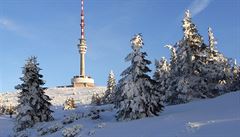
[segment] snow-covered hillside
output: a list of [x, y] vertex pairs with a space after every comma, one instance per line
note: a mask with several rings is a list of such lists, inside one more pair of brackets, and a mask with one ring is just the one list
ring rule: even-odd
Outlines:
[[[51, 103], [55, 106], [62, 106], [68, 97], [69, 98], [74, 98], [77, 103], [85, 104], [89, 104], [91, 101], [91, 100], [93, 93], [97, 93], [101, 94], [105, 92], [106, 91], [106, 87], [96, 87], [92, 88], [50, 88], [46, 90], [45, 91], [46, 95], [48, 95], [52, 99]], [[0, 93], [0, 105], [9, 106], [10, 104], [14, 106], [16, 106], [17, 102], [17, 93], [19, 92], [10, 92], [6, 93]]]
[[[44, 123], [40, 123], [36, 125], [31, 129], [27, 130], [27, 134], [32, 137], [38, 136], [41, 133], [45, 133], [47, 137], [59, 137], [66, 133], [71, 132], [71, 130], [76, 131], [76, 137], [85, 137], [89, 136], [100, 137], [168, 137], [236, 137], [240, 136], [240, 108], [239, 110], [240, 102], [240, 91], [237, 92], [234, 92], [223, 95], [214, 99], [200, 100], [181, 105], [167, 106], [163, 112], [159, 117], [146, 118], [139, 120], [124, 122], [116, 122], [114, 115], [116, 110], [113, 110], [111, 105], [99, 106], [81, 105], [80, 104], [76, 110], [66, 111], [62, 110], [62, 107], [53, 107], [54, 112], [55, 121]], [[13, 126], [13, 120], [8, 118], [7, 116], [0, 116], [0, 137], [7, 137], [11, 133], [11, 129]], [[92, 120], [93, 113], [90, 111], [94, 109], [105, 110], [105, 112], [100, 112], [100, 119]]]

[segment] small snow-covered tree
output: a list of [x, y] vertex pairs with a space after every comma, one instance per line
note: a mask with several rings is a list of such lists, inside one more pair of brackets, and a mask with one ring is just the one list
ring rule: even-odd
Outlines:
[[232, 74], [232, 83], [230, 89], [232, 91], [240, 90], [240, 66], [237, 65], [237, 62], [235, 58], [234, 63], [231, 70]]
[[174, 46], [170, 45], [166, 45], [165, 47], [167, 47], [170, 51], [171, 52], [170, 65], [171, 67], [169, 68], [176, 68], [176, 66], [175, 66], [177, 62], [177, 57], [176, 48]]
[[161, 98], [161, 93], [155, 90], [154, 91], [153, 80], [146, 74], [151, 71], [147, 66], [152, 62], [144, 58], [148, 55], [144, 52], [141, 52], [140, 48], [141, 49], [143, 45], [143, 41], [142, 36], [141, 34], [137, 34], [132, 38], [131, 42], [133, 51], [125, 58], [125, 61], [131, 61], [131, 65], [127, 69], [123, 71], [121, 75], [122, 77], [119, 81], [118, 85], [117, 86], [117, 94], [115, 94], [119, 97], [116, 97], [119, 102], [116, 106], [117, 108], [117, 112], [116, 116], [117, 120], [121, 121], [122, 120], [128, 120], [139, 119], [145, 117], [156, 116], [160, 113], [159, 112], [163, 110], [163, 106]]
[[234, 79], [238, 79], [239, 71], [239, 65], [238, 67], [237, 62], [235, 58], [234, 63], [232, 69]]
[[162, 79], [166, 79], [168, 76], [169, 75], [170, 67], [165, 57], [162, 57], [160, 61], [156, 60], [155, 59], [155, 63], [156, 71], [154, 73], [153, 78], [154, 76], [154, 80], [158, 81], [162, 81]]
[[44, 89], [42, 86], [44, 85], [44, 81], [42, 80], [43, 74], [42, 76], [39, 72], [41, 69], [38, 67], [39, 63], [37, 63], [37, 58], [35, 57], [30, 57], [27, 61], [27, 62], [23, 68], [23, 75], [20, 79], [23, 83], [16, 86], [16, 89], [21, 91], [20, 92], [18, 98], [19, 98], [18, 102], [19, 104], [17, 107], [17, 111], [18, 113], [16, 117], [16, 122], [15, 129], [17, 132], [33, 126], [35, 123], [40, 122], [53, 120], [52, 113], [53, 112], [50, 108], [51, 104], [49, 101], [51, 100], [49, 96], [45, 95]]
[[165, 99], [165, 93], [168, 87], [168, 81], [170, 73], [170, 66], [165, 58], [166, 57], [162, 57], [160, 61], [156, 60], [155, 63], [156, 70], [155, 71], [153, 77], [156, 83], [155, 84], [155, 89], [164, 95], [164, 98], [163, 96], [162, 100], [166, 100]]
[[108, 77], [107, 88], [107, 89], [103, 98], [103, 102], [106, 103], [114, 103], [115, 97], [115, 87], [116, 85], [115, 76], [112, 70], [111, 70]]

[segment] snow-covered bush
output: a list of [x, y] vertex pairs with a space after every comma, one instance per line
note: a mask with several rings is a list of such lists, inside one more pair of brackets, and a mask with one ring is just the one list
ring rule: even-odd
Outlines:
[[14, 134], [14, 137], [29, 137], [29, 133], [30, 134], [28, 131], [24, 130], [23, 131], [17, 132]]
[[96, 128], [102, 128], [106, 127], [106, 123], [101, 123], [97, 124]]
[[90, 136], [92, 136], [96, 134], [96, 130], [93, 129], [89, 131], [88, 134]]
[[104, 94], [98, 93], [93, 93], [91, 101], [92, 106], [93, 105], [99, 105], [103, 104], [103, 98]]
[[51, 105], [50, 100], [51, 100], [49, 96], [45, 95], [44, 88], [41, 86], [44, 85], [44, 81], [40, 78], [44, 77], [38, 72], [41, 70], [38, 66], [40, 64], [37, 61], [36, 57], [32, 57], [27, 60], [27, 62], [23, 68], [23, 74], [24, 76], [20, 78], [23, 83], [16, 86], [16, 90], [20, 90], [18, 103], [17, 110], [18, 113], [16, 119], [15, 131], [19, 132], [20, 131], [33, 126], [35, 123], [40, 122], [53, 120], [53, 118], [51, 114], [53, 111], [49, 109]]
[[100, 118], [100, 110], [94, 107], [92, 109], [91, 107], [90, 113], [87, 115], [93, 120], [95, 120]]
[[69, 124], [74, 122], [75, 120], [75, 116], [71, 115], [72, 116], [69, 116], [65, 118], [64, 119], [62, 122], [64, 124]]
[[55, 123], [55, 124], [49, 127], [45, 128], [44, 127], [40, 128], [37, 130], [39, 134], [39, 135], [43, 136], [41, 135], [51, 134], [58, 131], [63, 128], [63, 125], [59, 123]]
[[76, 108], [77, 108], [77, 107], [73, 98], [69, 98], [65, 101], [64, 106], [64, 110], [72, 110]]
[[77, 124], [79, 125], [75, 125], [72, 127], [63, 129], [62, 134], [64, 137], [74, 137], [82, 130], [83, 126], [84, 125]]
[[4, 113], [6, 108], [4, 107], [6, 106], [1, 105], [0, 108], [0, 114], [3, 114]]
[[84, 117], [84, 113], [76, 113], [78, 114], [74, 113], [68, 116], [63, 119], [62, 124], [65, 124], [63, 125], [72, 123], [76, 120], [80, 120], [79, 119]]
[[0, 107], [0, 115], [4, 115], [2, 114], [7, 115], [12, 114], [16, 114], [16, 107], [11, 105], [7, 106], [3, 105], [1, 106]]

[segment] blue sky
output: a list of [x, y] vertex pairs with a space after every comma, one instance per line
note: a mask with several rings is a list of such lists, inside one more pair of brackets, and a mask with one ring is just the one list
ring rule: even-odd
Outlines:
[[[85, 30], [88, 48], [86, 58], [86, 73], [94, 78], [97, 85], [101, 86], [106, 84], [108, 73], [112, 68], [118, 80], [120, 73], [130, 64], [123, 61], [125, 57], [131, 50], [129, 41], [133, 34], [140, 32], [143, 34], [145, 46], [142, 50], [148, 52], [148, 59], [153, 62], [163, 56], [169, 58], [170, 54], [168, 50], [163, 46], [167, 44], [173, 44], [182, 38], [182, 33], [181, 22], [185, 9], [191, 9], [193, 16], [193, 21], [197, 26], [201, 35], [204, 36], [205, 43], [207, 40], [207, 27], [211, 26], [218, 41], [217, 49], [229, 58], [236, 58], [240, 63], [240, 19], [239, 15], [240, 11], [240, 0], [154, 0], [85, 0], [85, 16], [86, 30]], [[80, 36], [80, 0], [0, 0], [0, 91], [13, 91], [15, 85], [22, 83], [19, 79], [22, 75], [22, 68], [26, 59], [30, 56], [37, 56], [46, 82], [45, 86], [52, 87], [63, 85], [70, 85], [71, 78], [79, 73], [79, 56], [77, 48], [78, 40]], [[149, 67], [154, 71], [154, 64]]]

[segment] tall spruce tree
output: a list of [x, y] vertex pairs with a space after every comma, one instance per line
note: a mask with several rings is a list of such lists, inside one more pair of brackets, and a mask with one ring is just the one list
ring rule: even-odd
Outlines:
[[169, 104], [177, 104], [189, 102], [192, 98], [197, 97], [199, 97], [197, 98], [204, 96], [201, 94], [206, 88], [206, 81], [200, 76], [201, 72], [201, 68], [204, 66], [204, 62], [205, 56], [201, 51], [207, 46], [203, 43], [203, 39], [202, 37], [198, 32], [196, 25], [192, 22], [191, 16], [189, 10], [185, 11], [185, 16], [182, 22], [184, 24], [182, 25], [183, 29], [184, 35], [182, 40], [181, 40], [175, 45], [176, 49], [173, 49], [171, 45], [171, 47], [167, 46], [169, 49], [170, 47], [172, 57], [170, 62], [171, 66], [170, 77], [169, 76], [170, 82], [168, 88], [165, 93], [168, 93], [167, 102]]
[[147, 74], [147, 73], [151, 71], [147, 66], [152, 62], [144, 58], [148, 55], [144, 52], [141, 52], [140, 49], [142, 48], [143, 44], [143, 40], [141, 34], [136, 34], [131, 41], [133, 51], [124, 59], [127, 61], [131, 61], [131, 65], [127, 69], [123, 71], [121, 75], [122, 77], [119, 81], [118, 85], [117, 86], [117, 93], [118, 97], [117, 98], [119, 102], [117, 106], [117, 112], [116, 116], [117, 120], [128, 120], [139, 119], [145, 117], [158, 116], [159, 112], [163, 110], [163, 106], [161, 98], [161, 93], [157, 91], [154, 90], [153, 81]]
[[166, 83], [166, 88], [164, 92], [165, 96], [164, 102], [167, 104], [174, 104], [172, 103], [168, 103], [173, 101], [170, 100], [172, 99], [176, 100], [173, 98], [178, 97], [176, 96], [178, 95], [174, 96], [174, 93], [178, 93], [174, 91], [176, 90], [171, 89], [175, 86], [178, 76], [174, 74], [178, 71], [177, 68], [177, 56], [176, 49], [175, 47], [179, 46], [177, 45], [178, 43], [174, 46], [170, 45], [166, 45], [165, 47], [169, 49], [171, 54], [169, 68], [169, 72], [168, 77]]
[[229, 90], [231, 90], [229, 88], [231, 81], [231, 69], [230, 60], [228, 59], [216, 49], [216, 46], [217, 42], [214, 36], [214, 34], [211, 28], [209, 26], [208, 31], [208, 38], [209, 44], [207, 48], [205, 50], [207, 54], [206, 55], [206, 64], [202, 72], [202, 77], [204, 77], [205, 78], [207, 82], [208, 88], [207, 92], [203, 93], [208, 97], [215, 97], [224, 93]]
[[39, 72], [41, 69], [37, 66], [39, 66], [39, 63], [37, 63], [37, 58], [35, 57], [30, 57], [23, 68], [23, 75], [20, 79], [23, 83], [16, 86], [15, 88], [20, 91], [18, 98], [19, 98], [18, 103], [17, 109], [18, 115], [17, 113], [16, 120], [15, 131], [21, 131], [27, 128], [32, 127], [35, 123], [40, 122], [53, 120], [52, 113], [53, 112], [50, 108], [51, 104], [49, 101], [51, 100], [49, 96], [45, 95], [44, 89], [42, 86], [44, 85], [44, 81], [42, 80], [43, 74], [42, 76]]
[[185, 16], [182, 22], [184, 24], [182, 25], [184, 34], [183, 39], [176, 44], [177, 49], [176, 50], [176, 55], [177, 61], [174, 61], [174, 58], [171, 58], [171, 62], [175, 62], [175, 64], [171, 66], [171, 72], [170, 81], [171, 81], [168, 88], [166, 92], [169, 94], [167, 99], [167, 103], [170, 104], [176, 104], [185, 103], [189, 101], [193, 98], [194, 90], [195, 83], [199, 82], [199, 75], [198, 77], [199, 71], [197, 65], [199, 64], [195, 61], [199, 59], [198, 52], [203, 43], [203, 39], [201, 35], [199, 34], [196, 26], [192, 21], [191, 16], [189, 10], [185, 11]]
[[115, 91], [116, 83], [115, 76], [112, 70], [111, 70], [108, 77], [107, 85], [107, 89], [103, 98], [103, 102], [106, 103], [114, 103], [115, 97]]

